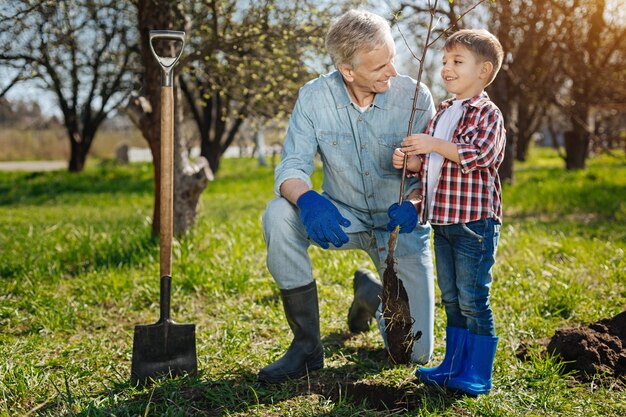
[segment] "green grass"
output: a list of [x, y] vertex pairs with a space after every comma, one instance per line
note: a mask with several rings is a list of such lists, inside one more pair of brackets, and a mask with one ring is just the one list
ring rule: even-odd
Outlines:
[[[606, 379], [583, 385], [564, 373], [562, 363], [531, 350], [531, 360], [522, 363], [514, 356], [519, 343], [553, 335], [556, 328], [611, 317], [626, 307], [626, 164], [608, 156], [591, 160], [586, 171], [566, 172], [552, 152], [537, 150], [535, 159], [517, 166], [515, 184], [504, 187], [505, 219], [491, 299], [501, 340], [496, 357], [493, 394], [476, 398], [457, 396], [415, 382], [410, 366], [392, 366], [387, 362], [377, 330], [351, 337], [344, 322], [351, 299], [351, 276], [356, 268], [371, 265], [366, 255], [356, 252], [325, 252], [314, 247], [311, 252], [320, 290], [322, 334], [327, 367], [307, 378], [278, 386], [265, 386], [256, 381], [256, 371], [282, 353], [291, 340], [276, 287], [265, 266], [265, 249], [261, 229], [261, 215], [272, 194], [273, 170], [257, 166], [253, 159], [226, 159], [217, 178], [203, 193], [198, 225], [186, 238], [174, 241], [173, 316], [179, 322], [195, 322], [200, 373], [197, 377], [160, 382], [151, 388], [137, 389], [129, 384], [133, 325], [154, 322], [158, 314], [158, 243], [149, 235], [152, 206], [152, 166], [140, 164], [127, 167], [92, 163], [84, 173], [0, 173], [0, 358], [0, 416], [249, 416], [385, 416], [392, 415], [447, 416], [625, 416], [624, 393]], [[436, 346], [434, 364], [443, 358], [444, 313], [439, 303], [436, 312]], [[378, 398], [404, 405], [404, 410], [386, 410]]]

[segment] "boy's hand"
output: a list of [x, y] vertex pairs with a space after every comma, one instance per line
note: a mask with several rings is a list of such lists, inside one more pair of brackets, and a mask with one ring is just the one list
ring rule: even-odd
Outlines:
[[313, 190], [311, 190], [298, 197], [297, 204], [300, 210], [300, 216], [310, 238], [315, 241], [318, 245], [324, 249], [328, 249], [330, 242], [336, 247], [341, 247], [350, 240], [342, 228], [350, 226], [350, 221], [342, 216], [334, 204]]
[[460, 159], [457, 147], [455, 143], [445, 140], [433, 137], [426, 134], [415, 134], [403, 139], [401, 151], [406, 154], [411, 155], [420, 155], [435, 152], [441, 155], [445, 158], [454, 162], [460, 165]]
[[401, 151], [409, 155], [417, 155], [430, 153], [434, 151], [436, 142], [440, 140], [426, 134], [414, 134], [404, 139], [401, 145], [402, 145]]
[[413, 231], [417, 224], [417, 211], [414, 205], [409, 201], [405, 201], [400, 205], [395, 203], [390, 206], [388, 210], [388, 215], [390, 220], [386, 226], [387, 231], [393, 231], [396, 226], [400, 226], [399, 233], [409, 233]]

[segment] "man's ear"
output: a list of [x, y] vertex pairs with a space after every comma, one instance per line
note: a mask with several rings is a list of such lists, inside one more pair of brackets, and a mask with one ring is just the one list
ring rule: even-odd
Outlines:
[[344, 64], [340, 64], [342, 65], [338, 65], [338, 69], [346, 81], [351, 82], [354, 80], [353, 72], [353, 68], [351, 66]]
[[494, 67], [492, 62], [488, 61], [484, 61], [482, 64], [480, 72], [481, 78], [485, 79], [489, 79], [489, 78], [493, 72]]

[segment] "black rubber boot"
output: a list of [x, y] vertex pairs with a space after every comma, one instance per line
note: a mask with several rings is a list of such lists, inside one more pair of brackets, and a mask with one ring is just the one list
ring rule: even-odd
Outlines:
[[371, 323], [381, 302], [382, 292], [382, 285], [373, 272], [367, 269], [359, 269], [355, 272], [353, 281], [354, 295], [354, 299], [348, 313], [348, 324], [349, 328], [352, 333], [360, 333], [368, 331]]
[[258, 375], [259, 380], [268, 383], [275, 384], [301, 377], [312, 371], [324, 368], [324, 355], [320, 337], [319, 314], [318, 300], [316, 282], [315, 281], [305, 286], [288, 290], [280, 290], [286, 317], [294, 336], [293, 340], [287, 351], [281, 358], [261, 369]]

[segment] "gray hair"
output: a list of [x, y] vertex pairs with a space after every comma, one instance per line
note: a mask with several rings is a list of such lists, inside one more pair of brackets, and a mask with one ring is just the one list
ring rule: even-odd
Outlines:
[[391, 36], [391, 30], [389, 22], [380, 16], [364, 10], [350, 10], [339, 17], [331, 26], [326, 37], [325, 45], [327, 50], [331, 57], [335, 66], [344, 65], [348, 65], [354, 68], [359, 64], [355, 60], [355, 56], [359, 51], [366, 50], [372, 50], [384, 44], [388, 36]]

